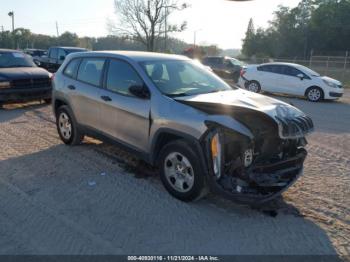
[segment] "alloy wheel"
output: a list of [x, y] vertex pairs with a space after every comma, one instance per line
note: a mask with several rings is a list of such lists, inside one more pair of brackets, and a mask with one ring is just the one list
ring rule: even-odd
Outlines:
[[63, 137], [68, 140], [71, 138], [72, 132], [72, 125], [69, 117], [66, 113], [62, 112], [61, 113], [59, 116], [59, 118], [58, 123], [60, 132]]
[[259, 85], [255, 82], [251, 82], [250, 84], [249, 82], [248, 89], [249, 91], [253, 92], [258, 93], [259, 89]]
[[308, 97], [310, 101], [316, 101], [320, 100], [321, 96], [322, 95], [320, 90], [315, 88], [313, 89], [311, 89], [308, 93]]

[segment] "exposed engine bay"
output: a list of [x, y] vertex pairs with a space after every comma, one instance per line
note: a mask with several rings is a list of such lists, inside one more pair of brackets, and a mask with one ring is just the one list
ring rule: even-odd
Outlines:
[[[243, 203], [260, 203], [270, 200], [279, 195], [291, 186], [303, 172], [303, 164], [307, 155], [305, 148], [307, 144], [305, 136], [313, 130], [313, 121], [305, 115], [295, 115], [277, 112], [275, 117], [260, 111], [249, 108], [243, 107], [209, 103], [191, 102], [185, 102], [190, 105], [213, 116], [225, 113], [248, 129], [250, 133], [245, 134], [239, 129], [230, 128], [215, 121], [207, 121], [208, 131], [203, 137], [202, 143], [209, 163], [209, 180], [214, 190], [236, 201]], [[284, 111], [288, 108], [282, 107]]]

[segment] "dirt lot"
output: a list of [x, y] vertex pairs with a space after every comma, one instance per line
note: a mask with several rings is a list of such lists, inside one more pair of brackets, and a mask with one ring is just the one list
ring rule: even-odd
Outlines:
[[0, 254], [196, 254], [294, 254], [315, 255], [332, 254], [350, 255], [350, 135], [350, 91], [346, 97], [339, 102], [310, 103], [301, 99], [281, 98], [292, 103], [312, 116], [316, 125], [316, 132], [309, 137], [309, 157], [306, 163], [305, 174], [281, 199], [267, 207], [277, 209], [278, 215], [274, 217], [260, 211], [240, 206], [213, 195], [195, 203], [187, 204], [180, 202], [169, 196], [163, 188], [157, 176], [145, 168], [129, 168], [138, 162], [116, 148], [88, 138], [83, 145], [72, 148], [63, 145], [58, 138], [49, 106], [37, 104], [8, 106], [0, 112]]

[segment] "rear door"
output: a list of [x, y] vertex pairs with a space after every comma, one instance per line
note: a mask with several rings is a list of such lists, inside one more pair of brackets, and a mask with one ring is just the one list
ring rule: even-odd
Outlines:
[[71, 105], [76, 118], [79, 124], [84, 125], [93, 129], [99, 129], [100, 123], [100, 106], [99, 108], [100, 101], [103, 71], [106, 59], [102, 58], [98, 58], [95, 57], [91, 58], [84, 58], [81, 60], [77, 74], [76, 80], [66, 81], [65, 86], [69, 90], [70, 94], [71, 101]]
[[129, 87], [134, 86], [132, 85], [141, 86], [145, 84], [132, 65], [125, 61], [117, 59], [110, 59], [107, 67], [104, 88], [101, 94], [101, 127], [103, 132], [130, 146], [139, 151], [147, 151], [149, 134], [150, 120], [150, 114], [151, 104], [150, 99], [142, 99], [135, 96], [129, 92]]
[[256, 80], [260, 83], [262, 91], [274, 92], [278, 92], [280, 80], [280, 70], [279, 65], [263, 65], [257, 67], [257, 75], [256, 79], [248, 79], [251, 80]]

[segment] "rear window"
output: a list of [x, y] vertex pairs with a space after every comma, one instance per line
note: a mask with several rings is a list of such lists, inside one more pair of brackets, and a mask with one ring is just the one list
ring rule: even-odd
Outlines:
[[95, 86], [99, 86], [105, 61], [105, 59], [99, 58], [85, 58], [87, 59], [83, 59], [79, 67], [77, 79], [81, 81]]
[[79, 66], [81, 60], [79, 59], [75, 59], [71, 61], [70, 61], [68, 65], [66, 67], [64, 71], [64, 75], [65, 75], [71, 78], [76, 78], [77, 73]]

